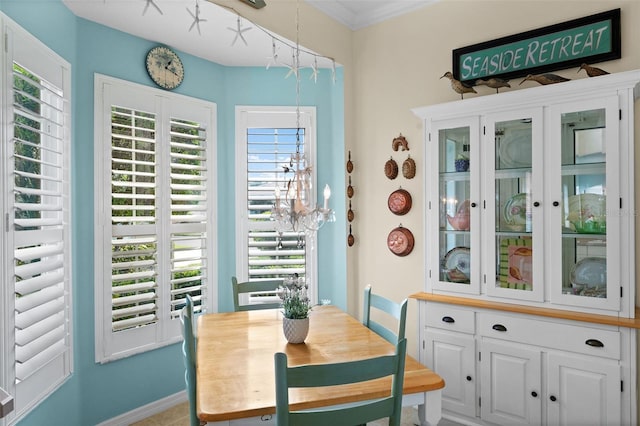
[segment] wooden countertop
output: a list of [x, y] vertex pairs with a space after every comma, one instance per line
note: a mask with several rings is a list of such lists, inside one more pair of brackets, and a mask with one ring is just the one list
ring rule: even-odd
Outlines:
[[598, 324], [640, 329], [640, 308], [636, 307], [635, 314], [635, 318], [623, 318], [615, 316], [611, 316], [585, 313], [558, 309], [544, 308], [524, 305], [490, 301], [486, 300], [454, 296], [434, 294], [425, 292], [419, 292], [409, 296], [414, 299], [456, 305], [487, 309], [546, 317], [578, 321]]

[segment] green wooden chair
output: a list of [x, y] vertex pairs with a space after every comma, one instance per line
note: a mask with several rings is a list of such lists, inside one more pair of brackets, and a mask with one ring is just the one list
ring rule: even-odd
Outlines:
[[[371, 293], [371, 287], [370, 285], [365, 288], [364, 295], [363, 324], [384, 338], [391, 343], [394, 344], [405, 337], [406, 316], [407, 310], [408, 300], [406, 299], [399, 303], [390, 300], [382, 296]], [[371, 319], [371, 312], [372, 308], [383, 313], [397, 321], [397, 331], [393, 331], [381, 323]]]
[[185, 369], [185, 381], [189, 404], [190, 426], [200, 426], [200, 421], [197, 416], [196, 407], [196, 344], [193, 329], [194, 331], [193, 321], [194, 315], [193, 302], [190, 295], [186, 295], [186, 304], [181, 311], [180, 316], [180, 320], [182, 324], [182, 329], [183, 343], [182, 347]]
[[232, 283], [234, 304], [234, 311], [240, 311], [281, 308], [281, 304], [280, 301], [260, 303], [245, 304], [241, 305], [240, 302], [240, 294], [257, 293], [261, 292], [268, 293], [275, 293], [278, 287], [282, 286], [284, 281], [283, 279], [277, 279], [257, 281], [239, 282], [234, 275], [231, 279]]
[[[400, 424], [406, 350], [406, 339], [401, 339], [396, 345], [396, 354], [340, 363], [307, 365], [288, 367], [286, 353], [275, 353], [276, 405], [276, 426], [353, 426], [388, 417], [390, 426], [399, 426]], [[288, 392], [290, 388], [334, 386], [367, 381], [393, 375], [389, 395], [382, 398], [358, 402], [298, 411], [290, 411]]]

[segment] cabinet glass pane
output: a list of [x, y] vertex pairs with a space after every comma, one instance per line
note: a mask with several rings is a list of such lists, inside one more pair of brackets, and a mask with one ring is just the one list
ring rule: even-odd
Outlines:
[[439, 198], [440, 202], [439, 237], [439, 254], [442, 267], [440, 271], [440, 281], [446, 281], [465, 284], [470, 284], [470, 264], [471, 260], [470, 239], [470, 170], [474, 165], [470, 163], [469, 159], [470, 148], [469, 143], [470, 129], [465, 127], [450, 129], [439, 130]]
[[534, 284], [532, 232], [532, 207], [531, 203], [532, 167], [532, 119], [524, 117], [521, 119], [505, 121], [495, 123], [495, 218], [497, 274], [495, 286], [517, 290], [532, 291]]
[[561, 122], [562, 130], [561, 155], [562, 165], [562, 221], [560, 225], [562, 234], [562, 277], [563, 293], [584, 297], [597, 297], [606, 298], [607, 266], [606, 176], [605, 109], [563, 113]]

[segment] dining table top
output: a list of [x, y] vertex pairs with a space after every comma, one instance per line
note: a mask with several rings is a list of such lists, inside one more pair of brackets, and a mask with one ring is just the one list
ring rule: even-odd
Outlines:
[[[332, 305], [315, 306], [310, 315], [309, 334], [303, 344], [289, 344], [284, 336], [282, 328], [283, 313], [278, 309], [274, 309], [200, 315], [197, 319], [196, 382], [196, 401], [198, 417], [203, 421], [212, 422], [275, 414], [275, 383], [274, 354], [279, 351], [287, 354], [289, 366], [309, 364], [344, 362], [394, 353], [395, 347], [347, 313]], [[293, 410], [360, 401], [382, 397], [389, 394], [391, 378], [385, 378], [362, 383], [318, 388], [299, 388], [290, 390], [290, 404]], [[422, 393], [442, 389], [445, 383], [441, 377], [411, 357], [407, 356], [405, 370], [403, 394]]]

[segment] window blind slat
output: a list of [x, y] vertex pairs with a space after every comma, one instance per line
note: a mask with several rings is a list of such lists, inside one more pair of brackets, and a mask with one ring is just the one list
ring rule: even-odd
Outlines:
[[68, 351], [67, 347], [63, 339], [54, 344], [30, 359], [26, 362], [20, 362], [16, 363], [16, 379], [20, 381], [24, 381], [34, 374], [42, 367], [48, 364]]
[[16, 359], [18, 362], [25, 363], [43, 351], [55, 344], [59, 341], [64, 338], [64, 326], [62, 325], [48, 332], [33, 340], [26, 345], [16, 345]]
[[[40, 275], [36, 277], [26, 279], [16, 282], [15, 287], [15, 292], [20, 295], [24, 296], [24, 295], [62, 283], [64, 279], [64, 271], [61, 267], [59, 270], [50, 272], [50, 273]], [[19, 301], [16, 301], [16, 305], [18, 305]], [[22, 301], [23, 298], [17, 300]]]
[[130, 296], [124, 296], [118, 297], [113, 299], [113, 306], [115, 307], [132, 304], [138, 303], [147, 302], [156, 298], [156, 294], [151, 291], [144, 293], [137, 294]]
[[125, 320], [113, 321], [113, 330], [116, 331], [125, 330], [130, 328], [142, 326], [155, 323], [157, 319], [156, 314], [148, 314], [150, 315], [138, 316]]
[[29, 278], [47, 272], [56, 270], [63, 267], [63, 259], [60, 257], [54, 257], [52, 258], [46, 258], [39, 261], [21, 265], [15, 266], [14, 271], [15, 275], [20, 278], [23, 279]]
[[112, 288], [112, 292], [114, 295], [119, 294], [125, 294], [134, 292], [143, 291], [149, 290], [154, 288], [156, 284], [155, 281], [141, 281], [143, 282], [138, 282], [134, 284], [123, 285], [113, 286]]
[[17, 329], [25, 329], [30, 326], [49, 317], [53, 316], [65, 310], [64, 301], [62, 298], [57, 298], [23, 312], [16, 312], [16, 316], [15, 320]]
[[143, 316], [155, 311], [157, 306], [153, 303], [147, 304], [138, 305], [126, 308], [122, 308], [112, 311], [112, 318], [117, 321], [121, 318], [135, 316]]
[[64, 247], [62, 243], [55, 244], [45, 244], [38, 246], [34, 247], [30, 247], [18, 248], [14, 251], [14, 257], [22, 262], [26, 262], [43, 257], [48, 256], [59, 254], [63, 252]]
[[59, 313], [36, 323], [31, 327], [24, 329], [20, 329], [16, 330], [16, 345], [22, 347], [26, 346], [31, 342], [51, 331], [55, 329], [63, 326], [65, 321], [63, 313], [59, 312]]
[[[127, 281], [134, 280], [147, 279], [155, 276], [157, 274], [152, 269], [148, 271], [135, 272], [116, 274], [112, 275], [112, 282], [116, 283], [120, 281]], [[118, 264], [115, 264], [113, 268], [118, 270]], [[153, 264], [155, 265], [155, 261]]]

